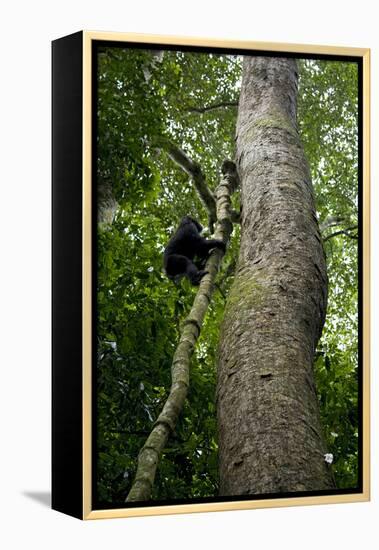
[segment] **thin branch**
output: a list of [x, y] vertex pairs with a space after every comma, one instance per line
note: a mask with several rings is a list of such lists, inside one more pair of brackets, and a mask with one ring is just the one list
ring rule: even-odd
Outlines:
[[193, 112], [201, 114], [214, 110], [221, 108], [228, 107], [237, 107], [238, 105], [238, 101], [224, 101], [226, 102], [221, 102], [202, 107], [188, 106], [185, 110], [189, 112]]
[[[171, 142], [165, 142], [164, 146], [167, 152], [168, 156], [190, 176], [194, 184], [196, 190], [202, 202], [208, 213], [209, 225], [210, 234], [213, 234], [214, 229], [214, 225], [216, 221], [216, 204], [215, 197], [213, 193], [206, 183], [206, 179], [201, 167], [198, 163], [194, 161], [180, 148]], [[231, 161], [226, 160], [224, 163], [221, 170], [227, 170], [230, 181], [232, 192], [240, 185], [239, 178], [235, 164]], [[234, 210], [230, 210], [231, 219], [232, 223], [240, 223], [240, 214]], [[227, 168], [223, 167], [226, 162]]]
[[[205, 269], [208, 273], [202, 278], [190, 312], [184, 322], [178, 345], [174, 354], [171, 370], [172, 378], [170, 392], [162, 411], [158, 417], [151, 432], [139, 454], [136, 477], [125, 502], [146, 501], [150, 499], [160, 456], [167, 443], [169, 436], [174, 430], [179, 416], [183, 408], [189, 387], [190, 361], [202, 327], [203, 321], [215, 287], [215, 281], [223, 255], [223, 251], [215, 248], [207, 261]], [[230, 217], [230, 211], [233, 174], [228, 171], [233, 163], [223, 164], [223, 175], [216, 192], [217, 223], [216, 227], [215, 238], [223, 240], [225, 244], [229, 242], [233, 227]]]
[[234, 274], [236, 268], [237, 262], [237, 261], [236, 257], [233, 257], [228, 265], [225, 270], [222, 276], [219, 278], [218, 283], [222, 286], [225, 282], [227, 278]]
[[358, 239], [358, 235], [352, 235], [350, 232], [358, 229], [358, 225], [351, 227], [334, 232], [323, 238], [324, 243], [325, 242], [334, 237], [343, 234], [350, 238], [354, 239]]
[[213, 225], [216, 221], [216, 203], [214, 195], [207, 185], [205, 176], [199, 164], [194, 161], [181, 149], [174, 144], [170, 143], [167, 148], [167, 152], [170, 158], [177, 164], [191, 177], [199, 196], [209, 214], [210, 229], [213, 234]]
[[320, 223], [320, 231], [321, 233], [325, 231], [326, 229], [340, 225], [346, 221], [345, 218], [344, 218], [337, 216], [329, 216], [324, 222]]
[[223, 299], [226, 300], [226, 296], [222, 288], [219, 283], [215, 282], [215, 286], [220, 293]]

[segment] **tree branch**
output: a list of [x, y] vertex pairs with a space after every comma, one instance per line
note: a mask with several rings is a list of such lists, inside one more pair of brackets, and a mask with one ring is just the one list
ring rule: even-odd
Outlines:
[[200, 107], [190, 106], [185, 109], [189, 112], [193, 112], [201, 114], [214, 110], [221, 108], [228, 107], [237, 107], [238, 105], [238, 101], [224, 101], [226, 102], [221, 102], [202, 107]]
[[213, 233], [213, 227], [216, 220], [216, 203], [214, 195], [207, 185], [205, 176], [199, 164], [195, 162], [181, 149], [174, 144], [170, 143], [167, 148], [167, 152], [170, 158], [184, 170], [192, 179], [197, 192], [207, 211], [209, 216], [209, 224], [211, 233]]
[[220, 293], [223, 299], [226, 300], [226, 296], [222, 288], [219, 283], [215, 282], [215, 286]]
[[350, 230], [351, 231], [358, 229], [358, 225], [357, 225], [344, 229], [334, 232], [323, 238], [324, 243], [325, 242], [334, 237], [343, 234], [350, 238], [354, 239], [358, 239], [358, 237], [359, 236], [350, 234]]
[[[158, 417], [151, 432], [139, 454], [136, 477], [125, 502], [146, 501], [150, 499], [160, 456], [167, 443], [169, 436], [174, 430], [185, 401], [189, 386], [190, 362], [215, 286], [215, 281], [223, 255], [223, 251], [215, 248], [211, 253], [205, 267], [207, 274], [202, 278], [190, 312], [184, 322], [178, 345], [174, 354], [171, 370], [172, 378], [170, 392], [162, 411]], [[223, 164], [223, 175], [219, 185], [215, 192], [216, 198], [215, 202], [217, 223], [216, 227], [215, 238], [223, 240], [225, 244], [229, 242], [233, 227], [231, 220], [231, 202], [230, 197], [234, 188], [235, 178], [233, 174], [235, 167], [233, 163]], [[188, 158], [184, 156], [183, 162], [187, 162]]]
[[[216, 221], [216, 203], [214, 195], [207, 185], [205, 176], [199, 164], [193, 161], [182, 149], [170, 142], [166, 147], [168, 156], [191, 177], [197, 192], [202, 202], [208, 213], [210, 231], [213, 235], [214, 225]], [[224, 175], [229, 178], [232, 192], [239, 187], [240, 182], [236, 166], [232, 161], [226, 160], [223, 164], [221, 170]], [[234, 210], [230, 210], [231, 221], [234, 223], [240, 223], [240, 214]]]
[[223, 274], [219, 279], [218, 282], [221, 287], [229, 276], [230, 277], [235, 271], [237, 263], [237, 261], [236, 257], [233, 257], [230, 262], [228, 266], [226, 268]]
[[326, 229], [340, 225], [346, 221], [345, 219], [339, 216], [330, 216], [323, 222], [319, 224], [320, 230], [321, 233], [325, 231]]

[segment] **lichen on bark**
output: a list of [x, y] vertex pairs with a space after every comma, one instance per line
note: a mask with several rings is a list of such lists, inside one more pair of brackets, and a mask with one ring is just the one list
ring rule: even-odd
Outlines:
[[235, 279], [230, 292], [223, 322], [219, 348], [217, 398], [221, 495], [253, 495], [265, 493], [286, 493], [328, 489], [334, 486], [331, 471], [324, 461], [325, 446], [323, 438], [313, 375], [314, 352], [325, 320], [327, 292], [327, 279], [325, 262], [315, 210], [310, 174], [298, 133], [296, 120], [297, 72], [295, 60], [269, 57], [245, 57], [237, 125], [237, 150], [238, 168], [241, 181], [241, 244]]

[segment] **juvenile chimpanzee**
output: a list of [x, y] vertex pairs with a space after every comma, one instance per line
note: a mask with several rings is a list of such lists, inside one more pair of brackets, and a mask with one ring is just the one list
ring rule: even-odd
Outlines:
[[218, 248], [225, 252], [225, 244], [222, 240], [212, 239], [208, 240], [201, 236], [202, 226], [194, 219], [188, 216], [182, 218], [179, 226], [174, 234], [170, 239], [164, 252], [164, 266], [167, 276], [176, 283], [182, 276], [187, 276], [193, 285], [199, 285], [201, 278], [208, 272], [200, 268], [204, 267], [208, 254], [211, 249]]

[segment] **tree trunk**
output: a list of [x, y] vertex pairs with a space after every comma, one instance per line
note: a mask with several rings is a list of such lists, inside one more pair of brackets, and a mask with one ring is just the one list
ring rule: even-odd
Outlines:
[[269, 57], [252, 58], [246, 57], [244, 61], [243, 77], [237, 128], [237, 155], [241, 185], [241, 246], [235, 279], [228, 298], [220, 341], [217, 396], [219, 435], [220, 495], [243, 495], [321, 490], [334, 487], [332, 473], [323, 456], [327, 451], [323, 440], [313, 373], [314, 352], [324, 324], [327, 299], [327, 279], [325, 262], [315, 210], [310, 175], [296, 125], [297, 71], [295, 60]]
[[99, 224], [111, 224], [113, 220], [118, 207], [118, 204], [113, 194], [111, 183], [109, 182], [102, 181], [98, 178], [97, 195], [98, 208], [97, 211], [97, 220]]

